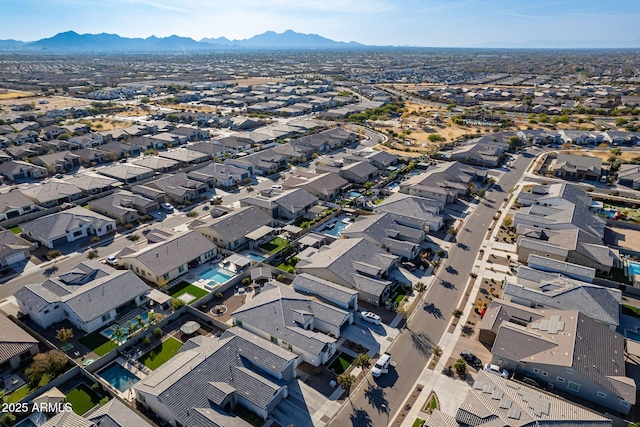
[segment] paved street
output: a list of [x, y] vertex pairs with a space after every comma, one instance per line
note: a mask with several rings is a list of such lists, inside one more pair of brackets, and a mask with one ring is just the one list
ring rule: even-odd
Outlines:
[[[537, 151], [529, 150], [515, 161], [510, 171], [506, 172], [485, 197], [469, 217], [457, 236], [457, 244], [454, 244], [439, 269], [432, 285], [424, 299], [424, 304], [418, 306], [408, 325], [391, 348], [392, 358], [396, 363], [395, 370], [369, 384], [365, 381], [364, 386], [352, 392], [351, 398], [331, 423], [332, 426], [382, 426], [392, 419], [415, 386], [416, 381], [431, 355], [432, 348], [439, 342], [451, 320], [453, 310], [457, 308], [464, 291], [477, 254], [495, 213], [500, 207], [510, 188], [514, 187], [524, 172]], [[384, 409], [389, 408], [389, 415]]]

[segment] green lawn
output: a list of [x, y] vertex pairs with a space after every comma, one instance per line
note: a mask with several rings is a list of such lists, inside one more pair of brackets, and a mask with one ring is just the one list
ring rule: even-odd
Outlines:
[[83, 337], [79, 341], [81, 343], [99, 356], [102, 356], [106, 354], [117, 347], [115, 343], [104, 336], [98, 331], [96, 331]]
[[623, 304], [621, 310], [622, 314], [628, 315], [636, 317], [640, 317], [640, 309], [631, 305]]
[[416, 419], [412, 425], [412, 427], [420, 427], [424, 426], [425, 422], [426, 421], [419, 418], [416, 418]]
[[266, 250], [271, 254], [278, 252], [280, 250], [286, 246], [289, 242], [283, 238], [277, 237], [272, 240], [271, 241], [260, 246], [261, 248]]
[[407, 294], [407, 290], [403, 287], [405, 286], [399, 286], [396, 288], [396, 292], [398, 293], [394, 299], [397, 304], [400, 304], [403, 300]]
[[20, 226], [15, 226], [9, 229], [15, 234], [20, 234], [22, 231]]
[[334, 369], [335, 373], [339, 375], [345, 372], [354, 360], [355, 358], [345, 353], [341, 353], [338, 357], [329, 367]]
[[432, 394], [429, 400], [424, 409], [426, 411], [438, 409], [438, 402], [436, 396], [433, 394]]
[[174, 298], [177, 298], [183, 294], [188, 293], [196, 297], [190, 304], [194, 303], [199, 299], [207, 295], [208, 293], [207, 291], [198, 287], [187, 282], [183, 281], [168, 290], [169, 295]]
[[50, 375], [46, 374], [41, 377], [40, 382], [36, 386], [32, 388], [31, 384], [27, 384], [21, 387], [8, 395], [7, 400], [8, 403], [16, 403], [18, 402], [39, 388], [49, 383], [50, 379], [51, 381]]
[[154, 348], [139, 358], [138, 360], [152, 370], [156, 369], [166, 362], [177, 353], [182, 346], [182, 343], [177, 339], [170, 337]]
[[277, 268], [291, 273], [295, 273], [296, 269], [296, 266], [299, 261], [299, 258], [293, 257], [291, 257], [286, 261], [278, 265]]
[[78, 415], [82, 415], [98, 404], [100, 401], [100, 397], [96, 393], [92, 391], [90, 387], [83, 383], [70, 391], [66, 394], [67, 400], [72, 406], [73, 411]]

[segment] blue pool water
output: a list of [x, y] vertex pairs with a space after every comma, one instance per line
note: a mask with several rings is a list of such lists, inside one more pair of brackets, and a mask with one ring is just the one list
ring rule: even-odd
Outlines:
[[234, 275], [233, 273], [226, 269], [219, 267], [214, 268], [208, 268], [199, 274], [200, 277], [205, 280], [213, 281], [220, 284], [224, 283], [231, 279]]
[[606, 211], [601, 211], [600, 214], [601, 215], [605, 216], [609, 218], [613, 218], [616, 216], [617, 212], [616, 211], [604, 210]]
[[264, 256], [255, 252], [246, 252], [245, 255], [251, 259], [259, 262], [263, 261], [265, 258]]
[[640, 264], [635, 262], [629, 262], [628, 266], [629, 272], [631, 279], [636, 274], [640, 274]]
[[335, 237], [339, 237], [344, 229], [350, 224], [342, 222], [343, 221], [338, 221], [333, 223], [334, 224], [333, 226], [329, 225], [324, 227], [321, 231], [321, 233]]
[[393, 189], [396, 188], [400, 186], [400, 183], [396, 181], [392, 182], [391, 184], [387, 185], [388, 190], [389, 189]]
[[125, 392], [141, 379], [117, 363], [115, 363], [100, 373], [99, 375], [115, 388], [122, 392]]
[[348, 198], [356, 198], [361, 196], [361, 193], [353, 191], [352, 191], [347, 194]]
[[[131, 324], [138, 326], [138, 322], [134, 319], [129, 321], [124, 324], [120, 325], [122, 329], [125, 333], [120, 341], [123, 342], [127, 340], [129, 336], [126, 332]], [[111, 340], [113, 333], [113, 328], [107, 328], [100, 333]], [[148, 316], [148, 312], [144, 312], [140, 315], [146, 323]]]

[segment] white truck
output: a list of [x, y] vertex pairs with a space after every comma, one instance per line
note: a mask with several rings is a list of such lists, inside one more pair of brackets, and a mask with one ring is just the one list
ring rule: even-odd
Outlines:
[[378, 360], [372, 369], [372, 374], [374, 377], [378, 377], [388, 372], [389, 367], [391, 364], [391, 356], [389, 352], [385, 352]]

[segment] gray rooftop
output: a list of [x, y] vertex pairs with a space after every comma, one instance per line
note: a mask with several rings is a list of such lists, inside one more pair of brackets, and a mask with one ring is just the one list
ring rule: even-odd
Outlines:
[[218, 218], [208, 220], [204, 225], [196, 227], [195, 229], [211, 229], [223, 239], [229, 242], [233, 242], [241, 238], [263, 226], [272, 224], [272, 218], [263, 212], [253, 206], [249, 206], [237, 210]]
[[77, 229], [89, 222], [93, 228], [99, 228], [109, 224], [113, 224], [115, 229], [115, 221], [112, 219], [91, 210], [77, 206], [70, 209], [38, 218], [22, 224], [21, 225], [22, 230], [32, 233], [46, 240], [53, 240], [64, 236], [69, 232]]
[[292, 283], [293, 288], [297, 291], [300, 291], [318, 296], [326, 299], [340, 302], [347, 305], [356, 294], [357, 296], [357, 291], [333, 283], [324, 279], [305, 273], [303, 273], [296, 276]]

